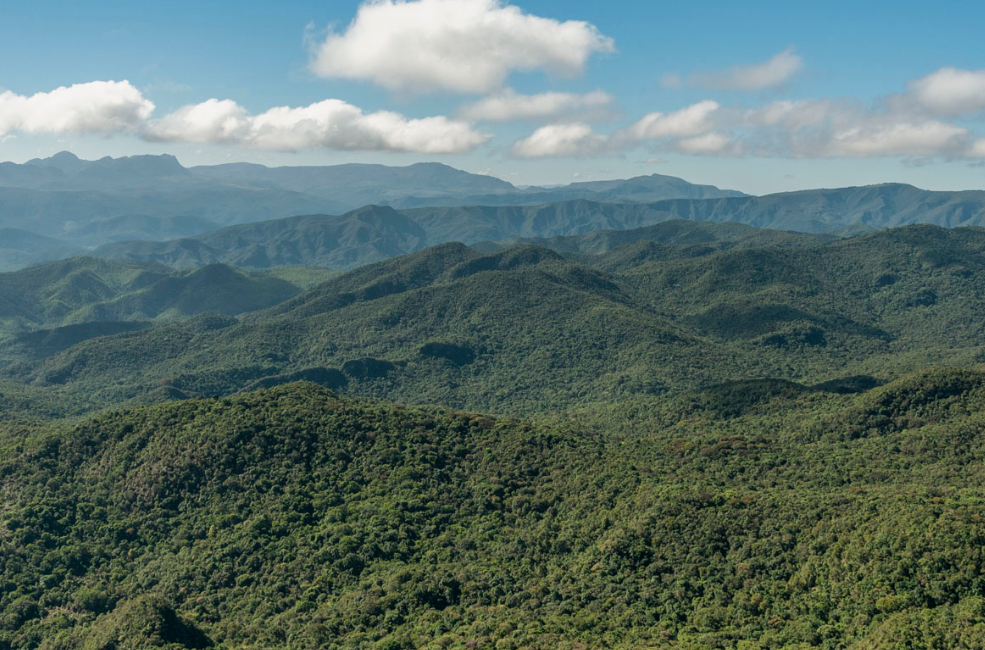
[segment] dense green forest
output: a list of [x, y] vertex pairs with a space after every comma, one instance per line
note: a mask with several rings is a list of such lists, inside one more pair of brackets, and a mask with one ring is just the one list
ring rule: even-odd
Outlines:
[[252, 272], [221, 265], [179, 271], [155, 263], [77, 258], [0, 275], [0, 650], [431, 648], [495, 649], [862, 650], [983, 647], [985, 621], [985, 229], [911, 226], [842, 239], [710, 223], [674, 221], [639, 229], [467, 246], [453, 242], [342, 273], [313, 268]]
[[977, 372], [941, 371], [917, 374], [861, 394], [789, 389], [756, 404], [756, 389], [692, 393], [668, 402], [638, 402], [614, 412], [583, 413], [577, 423], [557, 421], [538, 425], [434, 408], [408, 408], [340, 397], [312, 384], [294, 384], [238, 397], [190, 401], [109, 414], [71, 426], [8, 425], [1, 439], [4, 498], [0, 544], [0, 645], [11, 648], [227, 647], [232, 648], [588, 648], [874, 648], [975, 647], [985, 635], [983, 481], [985, 375]]
[[[985, 297], [985, 230], [911, 226], [832, 242], [759, 231], [737, 233], [727, 224], [716, 238], [714, 225], [679, 222], [661, 226], [665, 241], [639, 240], [598, 254], [564, 253], [526, 243], [482, 254], [461, 244], [446, 244], [333, 277], [266, 310], [175, 318], [137, 329], [132, 320], [147, 321], [143, 303], [182, 304], [155, 285], [141, 293], [155, 300], [112, 302], [135, 309], [113, 311], [113, 319], [133, 331], [98, 330], [121, 325], [86, 325], [73, 346], [47, 345], [50, 335], [25, 330], [0, 354], [0, 383], [9, 402], [29, 400], [39, 391], [57, 397], [55, 415], [81, 414], [93, 409], [186, 397], [223, 395], [309, 378], [348, 394], [510, 415], [556, 414], [578, 406], [674, 392], [752, 378], [775, 378], [812, 385], [863, 374], [884, 382], [902, 374], [940, 365], [970, 367], [982, 362]], [[189, 274], [185, 282], [205, 272], [258, 286], [293, 284], [282, 278], [248, 276], [221, 266]], [[231, 281], [230, 298], [259, 300], [270, 294], [244, 291]], [[203, 304], [223, 305], [223, 292], [203, 292]], [[60, 296], [54, 305], [71, 304]]]

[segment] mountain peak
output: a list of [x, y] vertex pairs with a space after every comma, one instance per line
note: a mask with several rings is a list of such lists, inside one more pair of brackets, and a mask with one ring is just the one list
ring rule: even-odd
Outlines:
[[55, 154], [47, 159], [52, 162], [61, 162], [68, 161], [77, 162], [80, 160], [78, 156], [71, 152], [66, 150], [64, 150]]
[[47, 158], [36, 158], [29, 161], [25, 164], [43, 168], [56, 169], [69, 174], [73, 173], [84, 167], [86, 163], [73, 153], [68, 151], [61, 151]]

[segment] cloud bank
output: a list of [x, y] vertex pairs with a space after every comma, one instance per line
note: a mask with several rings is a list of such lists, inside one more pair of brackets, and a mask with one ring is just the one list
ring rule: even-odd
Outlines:
[[391, 111], [363, 112], [360, 108], [338, 99], [329, 99], [303, 107], [276, 107], [254, 116], [234, 101], [213, 99], [183, 107], [158, 119], [151, 119], [155, 106], [127, 81], [95, 81], [24, 97], [7, 90], [0, 94], [0, 139], [17, 133], [71, 135], [133, 135], [149, 141], [227, 144], [263, 149], [286, 151], [316, 148], [437, 154], [470, 152], [488, 140], [489, 136], [474, 129], [468, 122], [440, 116], [412, 119]]
[[137, 131], [154, 111], [154, 104], [142, 96], [141, 92], [127, 81], [95, 81], [56, 89], [49, 92], [42, 92], [29, 96], [18, 95], [10, 91], [0, 92], [0, 138], [18, 132], [30, 134], [95, 134], [108, 135]]
[[233, 101], [212, 99], [202, 103], [184, 107], [160, 119], [148, 122], [144, 134], [147, 139], [158, 141], [232, 144], [268, 150], [295, 151], [311, 148], [321, 148], [350, 151], [354, 150], [427, 153], [431, 154], [468, 152], [485, 143], [489, 136], [474, 130], [468, 123], [449, 119], [442, 116], [414, 119], [389, 111], [365, 113], [357, 107], [341, 100], [331, 99], [298, 108], [277, 107], [253, 116]]
[[669, 114], [656, 113], [646, 116], [629, 127], [607, 134], [596, 133], [588, 124], [579, 124], [577, 129], [559, 129], [549, 125], [514, 143], [509, 152], [514, 156], [523, 158], [620, 154], [640, 146], [646, 146], [656, 151], [669, 151], [693, 155], [744, 156], [790, 158], [817, 158], [897, 156], [901, 157], [938, 156], [953, 159], [985, 157], [985, 140], [972, 141], [972, 134], [968, 128], [938, 120], [875, 112], [853, 112], [840, 105], [821, 101], [779, 102], [754, 109], [720, 108], [715, 102], [705, 101]]
[[901, 92], [867, 104], [856, 100], [806, 99], [773, 101], [756, 106], [727, 105], [708, 99], [674, 110], [649, 112], [630, 124], [607, 133], [597, 132], [593, 122], [611, 119], [614, 98], [601, 90], [585, 94], [553, 92], [525, 95], [506, 89], [459, 108], [457, 117], [436, 116], [416, 118], [385, 110], [369, 112], [340, 99], [328, 99], [299, 107], [279, 106], [254, 114], [231, 99], [209, 99], [157, 117], [154, 104], [128, 81], [93, 81], [24, 96], [8, 90], [0, 92], [0, 141], [22, 134], [129, 136], [155, 142], [191, 142], [283, 151], [319, 148], [336, 150], [450, 154], [471, 152], [493, 137], [474, 126], [475, 122], [543, 121], [548, 123], [510, 145], [507, 154], [519, 158], [573, 157], [622, 155], [639, 147], [651, 153], [674, 152], [690, 155], [795, 158], [899, 157], [910, 160], [980, 160], [985, 158], [985, 136], [972, 128], [985, 111], [985, 71], [943, 68], [907, 83]]
[[592, 53], [614, 51], [613, 41], [599, 32], [595, 26], [583, 21], [559, 21], [524, 13], [518, 7], [504, 4], [498, 0], [375, 0], [361, 4], [356, 16], [343, 33], [332, 33], [314, 50], [310, 68], [318, 76], [370, 81], [393, 91], [408, 93], [439, 91], [487, 93], [501, 88], [510, 72], [544, 71], [566, 77], [580, 74]]

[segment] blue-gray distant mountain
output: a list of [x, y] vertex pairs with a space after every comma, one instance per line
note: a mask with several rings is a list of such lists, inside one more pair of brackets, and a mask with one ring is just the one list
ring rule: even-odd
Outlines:
[[94, 255], [114, 259], [153, 261], [181, 268], [194, 268], [207, 264], [222, 263], [240, 267], [261, 269], [282, 266], [319, 266], [336, 269], [347, 269], [413, 252], [445, 242], [473, 243], [528, 238], [546, 238], [579, 234], [599, 230], [626, 230], [666, 220], [665, 215], [646, 204], [597, 202], [579, 200], [537, 206], [425, 208], [398, 211], [388, 206], [367, 206], [340, 216], [313, 215], [235, 226], [189, 238], [163, 242], [124, 242], [105, 245], [95, 250]]
[[258, 187], [275, 187], [331, 200], [350, 209], [370, 204], [383, 204], [403, 199], [410, 196], [419, 197], [427, 204], [432, 199], [457, 200], [476, 195], [514, 195], [522, 192], [511, 184], [491, 176], [472, 174], [438, 163], [419, 163], [404, 167], [394, 167], [376, 164], [345, 164], [332, 166], [284, 167], [270, 167], [247, 163], [234, 163], [221, 165], [193, 167], [189, 171], [200, 177], [223, 183], [235, 183]]
[[466, 205], [501, 206], [520, 205], [532, 205], [580, 199], [587, 199], [596, 201], [631, 202], [643, 203], [671, 199], [697, 199], [743, 197], [749, 195], [733, 190], [723, 190], [713, 186], [693, 184], [677, 177], [654, 174], [622, 180], [583, 182], [555, 188], [529, 188], [522, 190], [470, 196], [463, 199], [452, 197], [431, 197], [411, 196], [388, 202], [391, 206], [399, 208], [411, 208], [427, 206], [438, 207], [454, 207]]
[[[342, 270], [450, 241], [474, 243], [564, 237], [600, 230], [628, 230], [672, 220], [735, 222], [769, 229], [815, 233], [852, 234], [921, 222], [948, 227], [985, 225], [985, 191], [939, 192], [898, 184], [800, 191], [756, 197], [660, 175], [573, 184], [556, 188], [518, 188], [498, 178], [468, 173], [434, 162], [401, 167], [351, 164], [321, 167], [269, 167], [245, 163], [185, 168], [172, 156], [138, 156], [84, 161], [65, 151], [51, 158], [0, 164], [0, 269], [11, 269], [89, 251], [114, 258], [153, 260], [184, 268], [219, 262], [254, 268], [315, 265]], [[26, 235], [36, 236], [28, 246]]]
[[[622, 203], [579, 200], [532, 206], [436, 207], [396, 210], [388, 206], [370, 206], [339, 216], [313, 215], [230, 227], [190, 238], [164, 242], [124, 242], [103, 246], [93, 253], [110, 258], [154, 261], [185, 269], [218, 262], [249, 268], [268, 268], [280, 266], [319, 266], [345, 270], [453, 240], [469, 244], [524, 241], [563, 247], [575, 245], [552, 240], [597, 231], [624, 231], [675, 220], [698, 222], [734, 222], [769, 229], [806, 233], [847, 234], [917, 223], [929, 223], [948, 227], [985, 225], [985, 191], [931, 192], [904, 185], [883, 185], [866, 187], [807, 191], [764, 196], [693, 200], [678, 199], [651, 203]], [[605, 239], [625, 243], [626, 238], [610, 235]], [[602, 246], [601, 240], [585, 246]]]
[[11, 271], [30, 265], [52, 260], [61, 259], [82, 253], [82, 249], [64, 241], [23, 230], [0, 227], [0, 272]]
[[84, 161], [67, 151], [45, 159], [35, 159], [22, 164], [0, 163], [0, 227], [13, 228], [87, 247], [123, 240], [161, 240], [192, 236], [224, 226], [268, 220], [303, 214], [341, 214], [368, 204], [403, 206], [526, 205], [577, 198], [642, 201], [672, 198], [726, 197], [739, 194], [706, 186], [696, 186], [673, 177], [657, 176], [598, 184], [575, 184], [566, 189], [521, 189], [495, 177], [468, 173], [439, 163], [422, 163], [401, 167], [359, 164], [305, 167], [275, 167], [244, 163], [184, 168], [173, 155], [135, 156]]

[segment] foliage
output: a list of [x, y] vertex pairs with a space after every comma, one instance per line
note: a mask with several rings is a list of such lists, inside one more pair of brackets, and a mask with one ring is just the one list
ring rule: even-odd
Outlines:
[[[187, 395], [225, 395], [314, 367], [343, 372], [350, 381], [329, 384], [350, 394], [508, 414], [530, 415], [662, 393], [673, 393], [751, 379], [775, 379], [809, 386], [864, 375], [879, 382], [924, 368], [943, 365], [972, 366], [984, 359], [985, 299], [979, 288], [985, 273], [985, 230], [913, 226], [844, 240], [792, 246], [712, 248], [696, 255], [640, 255], [634, 244], [575, 262], [544, 248], [526, 245], [482, 255], [460, 244], [443, 245], [339, 275], [268, 310], [239, 316], [240, 322], [174, 322], [133, 333], [85, 341], [61, 351], [51, 347], [24, 351], [8, 345], [10, 380], [53, 387], [77, 402], [88, 400], [94, 407], [146, 402], [178, 392]], [[666, 227], [667, 237], [707, 237], [707, 231]], [[363, 359], [376, 359], [387, 372], [354, 370]], [[693, 251], [693, 242], [665, 245]]]
[[[721, 417], [698, 401], [640, 403], [603, 437], [590, 432], [605, 414], [581, 413], [577, 427], [563, 421], [538, 425], [440, 409], [411, 409], [342, 398], [311, 384], [295, 384], [230, 399], [199, 400], [109, 414], [80, 424], [30, 431], [9, 427], [2, 440], [0, 539], [0, 644], [10, 648], [95, 648], [115, 637], [139, 647], [202, 647], [206, 639], [229, 648], [460, 647], [882, 648], [927, 647], [958, 634], [973, 640], [985, 624], [985, 502], [983, 498], [985, 374], [946, 372], [923, 374], [859, 395], [796, 392], [738, 416]], [[888, 410], [894, 415], [877, 437], [851, 434]], [[942, 409], [926, 412], [928, 389], [948, 398]]]

